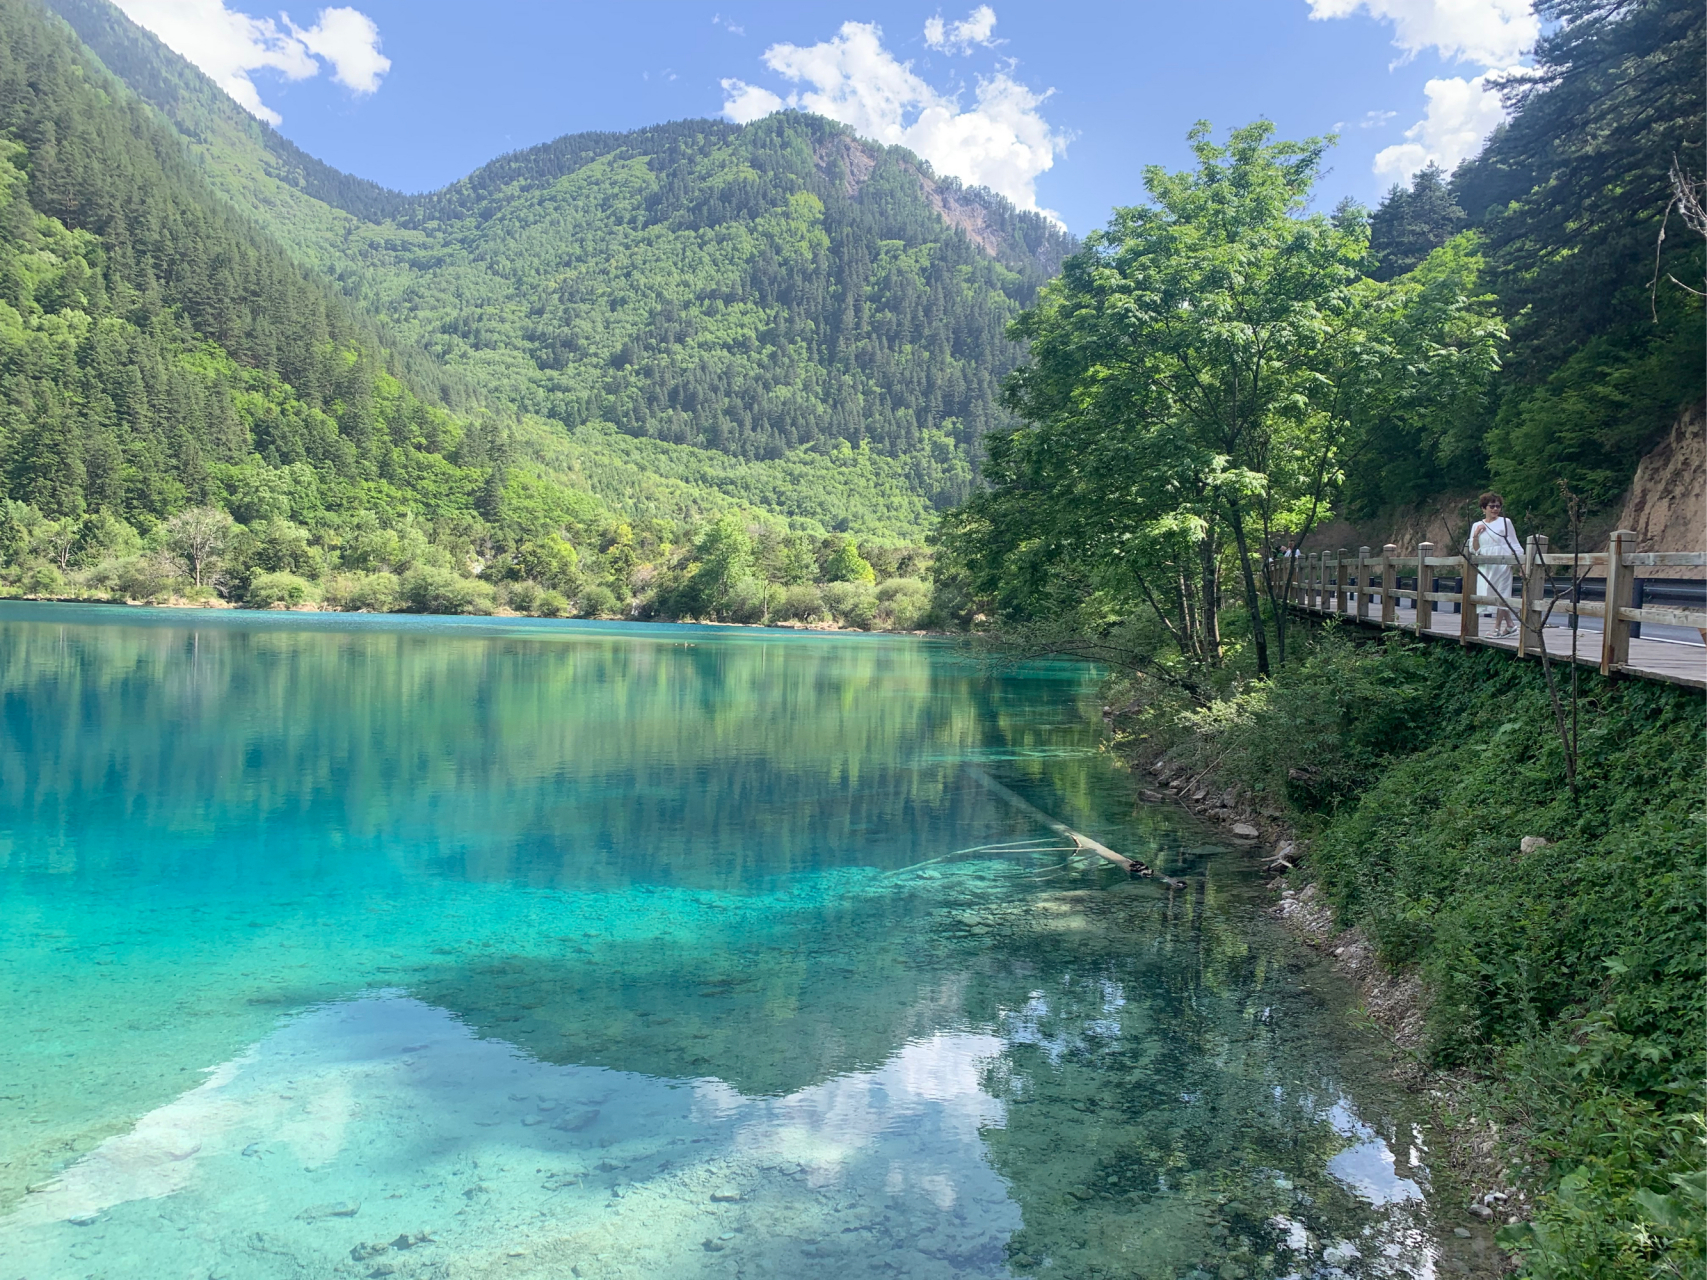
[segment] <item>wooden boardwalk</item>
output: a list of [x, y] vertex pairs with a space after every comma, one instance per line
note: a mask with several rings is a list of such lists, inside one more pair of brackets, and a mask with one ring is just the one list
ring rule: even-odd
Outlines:
[[[1616, 669], [1627, 675], [1707, 689], [1707, 646], [1640, 638], [1629, 640], [1629, 659]], [[1462, 638], [1460, 628], [1461, 614], [1435, 611], [1424, 637], [1501, 649], [1516, 655], [1518, 650], [1517, 636], [1500, 638], [1492, 634], [1492, 618], [1479, 619], [1483, 634]], [[1585, 628], [1576, 633], [1576, 661], [1581, 665], [1600, 668], [1603, 633]], [[1548, 655], [1554, 661], [1569, 662], [1572, 657], [1572, 633], [1568, 626], [1550, 625], [1544, 629]], [[1401, 610], [1389, 628], [1416, 633], [1414, 610]], [[1331, 599], [1328, 610], [1294, 608], [1318, 618], [1338, 616]], [[1348, 610], [1346, 621], [1355, 622], [1354, 612]], [[1539, 660], [1538, 652], [1522, 655]], [[1378, 619], [1365, 625], [1380, 626]]]
[[[1707, 611], [1622, 605], [1642, 570], [1707, 567], [1707, 552], [1634, 552], [1634, 533], [1616, 531], [1606, 552], [1569, 556], [1548, 554], [1546, 538], [1531, 537], [1521, 556], [1435, 556], [1432, 544], [1422, 543], [1414, 556], [1402, 557], [1391, 544], [1373, 556], [1369, 550], [1312, 553], [1297, 563], [1287, 601], [1295, 612], [1315, 618], [1339, 618], [1356, 625], [1418, 632], [1426, 638], [1504, 649], [1517, 656], [1539, 660], [1543, 646], [1548, 659], [1593, 666], [1599, 671], [1707, 689]], [[1513, 578], [1511, 599], [1473, 594], [1481, 580], [1475, 566], [1509, 566]], [[1571, 604], [1571, 574], [1580, 582], [1594, 568], [1605, 575], [1605, 601]], [[1632, 623], [1700, 633], [1703, 645], [1631, 635]], [[1477, 611], [1502, 606], [1529, 624], [1506, 638], [1494, 634], [1493, 619]], [[1459, 578], [1458, 591], [1434, 591], [1441, 578]], [[1571, 614], [1578, 615], [1580, 630], [1570, 628]], [[1593, 629], [1580, 623], [1592, 620], [1601, 624]]]

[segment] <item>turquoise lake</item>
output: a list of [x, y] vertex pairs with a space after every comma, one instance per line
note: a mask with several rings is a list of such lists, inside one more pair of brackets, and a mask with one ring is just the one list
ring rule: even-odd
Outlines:
[[[1379, 1038], [1357, 1022], [1353, 993], [1270, 917], [1250, 860], [1174, 809], [1135, 804], [1132, 780], [1105, 749], [1094, 671], [1062, 662], [994, 670], [947, 641], [721, 628], [0, 604], [0, 1280], [264, 1280], [317, 1277], [1144, 1277], [1427, 1276], [1466, 1267], [1435, 1230], [1423, 1109], [1388, 1079]], [[1003, 791], [1184, 881], [1175, 891], [1077, 854]]]

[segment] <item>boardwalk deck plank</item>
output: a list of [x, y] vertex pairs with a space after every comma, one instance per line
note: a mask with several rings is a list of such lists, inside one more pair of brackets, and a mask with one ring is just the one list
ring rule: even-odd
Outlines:
[[[1619, 669], [1622, 674], [1707, 689], [1707, 646], [1637, 638], [1630, 640], [1629, 662]], [[1597, 629], [1575, 632], [1578, 664], [1598, 668], [1603, 637]], [[1435, 609], [1426, 638], [1459, 642], [1461, 615]], [[1557, 661], [1570, 661], [1573, 633], [1568, 627], [1549, 626], [1544, 632], [1549, 656]], [[1492, 619], [1482, 618], [1481, 633], [1468, 642], [1517, 653], [1517, 637], [1497, 638], [1491, 634]], [[1325, 597], [1326, 609], [1295, 606], [1296, 611], [1318, 619], [1339, 616], [1333, 594]], [[1397, 613], [1396, 629], [1415, 633], [1415, 613], [1408, 610]], [[1353, 603], [1344, 620], [1353, 625], [1378, 626], [1373, 620], [1359, 624]]]

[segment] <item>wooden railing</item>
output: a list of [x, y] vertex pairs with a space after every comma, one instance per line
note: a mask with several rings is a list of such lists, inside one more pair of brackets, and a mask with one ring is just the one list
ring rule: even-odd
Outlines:
[[[1635, 533], [1622, 530], [1612, 533], [1608, 551], [1573, 555], [1549, 553], [1547, 537], [1532, 534], [1521, 556], [1436, 556], [1434, 543], [1420, 543], [1417, 555], [1400, 556], [1392, 543], [1373, 556], [1369, 547], [1303, 555], [1289, 602], [1306, 612], [1395, 628], [1401, 599], [1415, 602], [1415, 619], [1403, 629], [1429, 632], [1436, 604], [1456, 604], [1460, 612], [1459, 642], [1470, 645], [1480, 638], [1479, 606], [1509, 610], [1518, 626], [1517, 651], [1521, 656], [1540, 652], [1545, 642], [1542, 630], [1550, 615], [1602, 618], [1600, 669], [1605, 674], [1628, 665], [1633, 622], [1700, 629], [1707, 641], [1707, 610], [1617, 605], [1631, 597], [1637, 569], [1649, 568], [1707, 567], [1707, 552], [1635, 552]], [[1477, 566], [1510, 566], [1513, 571], [1512, 598], [1475, 594], [1482, 581]], [[1571, 600], [1571, 588], [1595, 569], [1605, 578], [1605, 601]], [[1458, 591], [1434, 591], [1437, 577], [1461, 577]], [[1415, 576], [1414, 586], [1400, 586], [1402, 572]]]

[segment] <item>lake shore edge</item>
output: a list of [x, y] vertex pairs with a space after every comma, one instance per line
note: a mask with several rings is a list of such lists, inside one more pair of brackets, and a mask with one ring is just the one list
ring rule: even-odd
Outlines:
[[[1483, 1203], [1490, 1191], [1527, 1204], [1528, 1193], [1509, 1184], [1499, 1152], [1501, 1142], [1510, 1140], [1497, 1125], [1479, 1113], [1488, 1108], [1485, 1082], [1472, 1072], [1433, 1070], [1423, 1062], [1424, 1024], [1431, 994], [1417, 974], [1398, 971], [1381, 961], [1364, 928], [1338, 926], [1332, 909], [1309, 879], [1295, 889], [1288, 877], [1306, 862], [1309, 843], [1293, 824], [1252, 804], [1253, 797], [1213, 772], [1193, 776], [1166, 752], [1137, 751], [1123, 754], [1133, 774], [1137, 797], [1145, 803], [1171, 803], [1221, 830], [1229, 846], [1258, 866], [1271, 901], [1267, 913], [1310, 949], [1324, 956], [1358, 991], [1359, 1011], [1398, 1052], [1388, 1072], [1403, 1089], [1428, 1099], [1428, 1110], [1447, 1149], [1433, 1152], [1431, 1165], [1441, 1196], [1460, 1204], [1456, 1221], [1441, 1221], [1440, 1228], [1468, 1232], [1491, 1277], [1513, 1270], [1515, 1259], [1497, 1249], [1489, 1226], [1461, 1207], [1464, 1202]], [[1163, 787], [1177, 774], [1193, 781], [1180, 792], [1154, 790], [1140, 780], [1153, 777]]]
[[1541, 671], [1496, 653], [1346, 637], [1331, 626], [1311, 635], [1302, 657], [1267, 679], [1238, 681], [1199, 704], [1142, 675], [1104, 686], [1104, 721], [1143, 801], [1176, 803], [1223, 828], [1264, 865], [1275, 915], [1358, 985], [1368, 1017], [1416, 1064], [1413, 1088], [1435, 1098], [1453, 1150], [1443, 1154], [1461, 1175], [1461, 1230], [1493, 1230], [1510, 1266], [1564, 1275], [1591, 1256], [1645, 1266], [1699, 1249], [1686, 1208], [1699, 1124], [1702, 993], [1699, 750], [1707, 709], [1692, 690], [1582, 673], [1579, 738], [1571, 737], [1570, 689], [1561, 721]]

